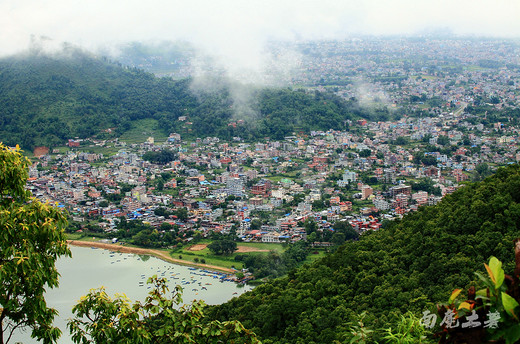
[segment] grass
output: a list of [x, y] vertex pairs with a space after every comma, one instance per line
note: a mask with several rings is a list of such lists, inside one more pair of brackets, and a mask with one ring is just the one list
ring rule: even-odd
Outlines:
[[482, 71], [487, 69], [482, 67], [481, 67], [477, 65], [470, 65], [472, 66], [468, 66], [464, 67], [465, 70], [470, 71]]
[[124, 147], [116, 147], [112, 144], [110, 144], [103, 146], [97, 146], [93, 144], [85, 146], [82, 146], [77, 149], [78, 151], [83, 152], [95, 154], [103, 154], [103, 156], [110, 156], [115, 155], [118, 151], [122, 149]]
[[[257, 255], [266, 254], [269, 252], [235, 252], [230, 255], [215, 255], [207, 248], [197, 251], [192, 251], [188, 250], [189, 246], [178, 249], [171, 253], [172, 258], [177, 258], [182, 255], [182, 259], [193, 263], [197, 257], [199, 264], [203, 258], [206, 264], [216, 265], [223, 267], [241, 269], [243, 268], [243, 263], [234, 260], [237, 255]], [[239, 246], [245, 246], [255, 248], [261, 250], [271, 250], [281, 254], [284, 250], [284, 245], [275, 243], [238, 243]], [[211, 240], [204, 240], [198, 243], [201, 244], [209, 244]]]
[[[421, 78], [427, 80], [434, 80], [439, 78], [440, 77], [429, 75], [420, 75]], [[413, 76], [411, 77], [409, 78], [416, 79], [420, 76]]]
[[277, 176], [269, 176], [271, 177], [266, 177], [266, 179], [270, 180], [272, 182], [276, 183], [280, 181], [285, 178], [287, 177]]
[[[304, 262], [305, 264], [310, 263], [311, 263], [326, 256], [327, 254], [327, 252], [322, 248], [318, 249], [311, 249], [311, 251], [307, 257]], [[313, 253], [316, 252], [317, 254]]]
[[172, 258], [179, 258], [179, 256], [182, 256], [182, 260], [194, 262], [197, 257], [199, 264], [203, 258], [205, 260], [205, 264], [209, 264], [229, 268], [243, 269], [243, 264], [234, 260], [234, 258], [238, 253], [234, 253], [230, 255], [221, 255], [221, 256], [213, 254], [210, 250], [206, 248], [202, 250], [196, 251], [191, 251], [187, 249], [190, 247], [184, 247], [181, 249], [176, 250], [171, 253]]
[[56, 154], [64, 154], [68, 152], [69, 150], [70, 152], [70, 148], [66, 146], [59, 146], [61, 147], [57, 147], [53, 148], [56, 149], [60, 152], [58, 153]]
[[97, 242], [103, 239], [107, 239], [105, 238], [104, 238], [92, 236], [92, 234], [80, 233], [66, 233], [66, 239], [69, 240], [78, 240], [90, 242]]
[[84, 234], [80, 233], [66, 233], [66, 239], [69, 240], [79, 240], [84, 238], [85, 236]]
[[242, 246], [244, 246], [256, 248], [256, 249], [274, 251], [278, 253], [282, 253], [285, 249], [284, 248], [284, 244], [276, 243], [246, 242], [242, 242], [237, 245]]
[[126, 132], [122, 134], [119, 140], [129, 143], [142, 143], [146, 141], [150, 137], [154, 137], [156, 142], [162, 142], [167, 139], [167, 135], [162, 132], [157, 120], [151, 119], [144, 119], [135, 121], [131, 129]]

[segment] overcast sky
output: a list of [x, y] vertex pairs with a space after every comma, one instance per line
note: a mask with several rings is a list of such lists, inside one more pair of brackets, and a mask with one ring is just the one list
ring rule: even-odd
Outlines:
[[514, 0], [326, 0], [188, 0], [0, 0], [0, 55], [6, 55], [26, 48], [31, 34], [50, 37], [56, 44], [66, 41], [92, 50], [100, 46], [109, 47], [125, 41], [172, 40], [187, 40], [208, 51], [213, 51], [225, 56], [241, 55], [250, 57], [260, 51], [266, 40], [319, 39], [341, 38], [363, 34], [403, 34], [410, 35], [447, 29], [458, 35], [477, 35], [507, 37], [520, 37], [520, 0]]

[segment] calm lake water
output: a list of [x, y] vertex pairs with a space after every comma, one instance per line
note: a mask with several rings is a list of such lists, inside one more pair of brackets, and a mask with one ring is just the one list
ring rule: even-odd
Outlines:
[[[89, 290], [104, 286], [109, 296], [113, 297], [115, 293], [124, 294], [132, 301], [143, 301], [150, 290], [146, 282], [148, 278], [154, 275], [165, 278], [169, 281], [170, 291], [174, 290], [175, 284], [179, 284], [184, 288], [183, 297], [184, 303], [189, 303], [196, 299], [202, 299], [208, 304], [221, 304], [253, 288], [249, 286], [239, 286], [232, 282], [221, 282], [216, 274], [206, 273], [200, 270], [165, 262], [154, 257], [114, 252], [106, 250], [71, 246], [72, 258], [63, 258], [57, 261], [57, 268], [61, 275], [59, 288], [48, 291], [46, 297], [49, 306], [59, 310], [59, 315], [53, 323], [63, 331], [59, 344], [67, 344], [71, 343], [66, 326], [67, 320], [72, 317], [72, 308], [82, 296], [87, 294]], [[36, 341], [30, 338], [30, 332], [19, 334], [11, 343], [21, 342], [28, 344]]]

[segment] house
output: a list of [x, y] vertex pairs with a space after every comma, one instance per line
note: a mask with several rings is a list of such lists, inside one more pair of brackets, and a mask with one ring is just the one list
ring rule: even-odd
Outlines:
[[262, 242], [271, 243], [278, 243], [280, 242], [279, 238], [279, 234], [275, 232], [269, 232], [262, 235]]
[[72, 147], [80, 147], [80, 141], [78, 140], [69, 139], [67, 145], [67, 146]]

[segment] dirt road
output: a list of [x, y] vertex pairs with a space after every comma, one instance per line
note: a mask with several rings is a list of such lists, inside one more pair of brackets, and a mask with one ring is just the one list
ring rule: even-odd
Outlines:
[[168, 262], [174, 263], [176, 264], [193, 266], [206, 269], [226, 272], [229, 273], [234, 273], [235, 271], [231, 269], [214, 265], [190, 262], [184, 260], [172, 258], [169, 254], [163, 251], [151, 249], [138, 248], [134, 247], [129, 247], [119, 244], [112, 244], [100, 242], [93, 242], [74, 240], [67, 240], [68, 244], [71, 245], [83, 247], [92, 247], [99, 248], [126, 253], [140, 254], [147, 255], [151, 255]]

